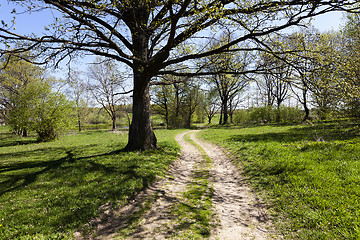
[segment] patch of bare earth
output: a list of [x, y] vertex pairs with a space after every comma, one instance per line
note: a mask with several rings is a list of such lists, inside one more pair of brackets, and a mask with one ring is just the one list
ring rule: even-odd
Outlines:
[[243, 177], [239, 174], [239, 170], [234, 165], [224, 152], [217, 146], [196, 138], [193, 134], [192, 138], [195, 142], [200, 145], [212, 161], [211, 173], [214, 191], [213, 204], [218, 222], [218, 225], [209, 239], [231, 240], [238, 239], [244, 240], [249, 239], [270, 239], [270, 234], [269, 230], [271, 226], [269, 218], [265, 208], [260, 205], [258, 201], [251, 192], [250, 188], [243, 182]]
[[[186, 132], [178, 135], [176, 139], [182, 148], [180, 157], [171, 167], [167, 176], [136, 196], [133, 201], [117, 210], [112, 209], [111, 204], [105, 204], [102, 208], [103, 214], [89, 223], [94, 230], [92, 234], [83, 238], [78, 232], [74, 235], [78, 239], [161, 239], [176, 238], [177, 229], [175, 216], [171, 215], [171, 207], [180, 202], [187, 185], [192, 181], [192, 174], [195, 166], [203, 160], [203, 156], [199, 149], [183, 139]], [[244, 184], [238, 170], [219, 147], [194, 137], [196, 131], [191, 131], [191, 137], [206, 153], [212, 159], [211, 177], [214, 193], [212, 201], [216, 219], [214, 221], [216, 226], [209, 239], [232, 240], [239, 239], [243, 240], [250, 239], [270, 239], [268, 230], [270, 225], [266, 212], [258, 203], [251, 193], [250, 189]], [[131, 229], [126, 233], [120, 233], [124, 228]]]
[[[184, 191], [191, 178], [191, 174], [194, 166], [197, 162], [202, 161], [202, 156], [196, 147], [184, 140], [185, 133], [177, 135], [176, 139], [182, 147], [181, 157], [173, 163], [166, 177], [158, 181], [150, 187], [136, 196], [135, 199], [118, 210], [114, 210], [109, 206], [104, 205], [102, 210], [103, 214], [89, 223], [95, 230], [91, 235], [82, 238], [79, 232], [75, 234], [78, 239], [141, 239], [165, 239], [170, 237], [176, 232], [175, 217], [170, 212], [172, 206], [181, 200], [181, 195]], [[135, 224], [136, 226], [130, 230], [131, 234], [119, 234], [120, 230], [131, 227], [133, 216], [141, 212], [149, 201], [151, 205], [142, 215]]]

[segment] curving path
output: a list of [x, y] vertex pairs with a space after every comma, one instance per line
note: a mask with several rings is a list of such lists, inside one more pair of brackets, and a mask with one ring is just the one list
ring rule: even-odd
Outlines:
[[[210, 173], [210, 179], [214, 192], [212, 200], [213, 210], [215, 214], [214, 223], [216, 227], [211, 232], [210, 239], [233, 240], [239, 239], [243, 240], [252, 239], [260, 240], [274, 238], [271, 234], [271, 225], [265, 210], [252, 195], [251, 191], [244, 183], [238, 169], [234, 165], [221, 148], [197, 138], [195, 130], [176, 135], [176, 139], [181, 147], [181, 156], [171, 167], [167, 177], [157, 182], [147, 190], [141, 193], [130, 203], [115, 211], [110, 205], [104, 205], [102, 210], [103, 214], [96, 219], [92, 219], [91, 225], [96, 227], [92, 237], [87, 236], [88, 239], [176, 239], [177, 229], [175, 216], [171, 213], [172, 206], [181, 201], [182, 194], [193, 180], [192, 175], [195, 166], [204, 161], [203, 155], [198, 148], [184, 139], [185, 134], [189, 134], [191, 139], [202, 148], [211, 160]], [[130, 219], [141, 214], [138, 220], [132, 223]], [[76, 239], [83, 238], [77, 232]], [[122, 232], [125, 228], [130, 230]]]

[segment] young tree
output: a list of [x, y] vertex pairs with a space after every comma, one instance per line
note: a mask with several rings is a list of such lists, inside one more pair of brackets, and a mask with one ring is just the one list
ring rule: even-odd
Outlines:
[[[53, 140], [61, 134], [67, 128], [72, 125], [72, 119], [70, 119], [72, 108], [73, 110], [73, 104], [66, 99], [65, 95], [59, 92], [53, 92], [50, 83], [43, 81], [39, 81], [29, 84], [19, 97], [22, 102], [26, 102], [25, 106], [19, 105], [19, 109], [25, 109], [30, 113], [22, 117], [28, 117], [29, 125], [29, 129], [35, 131], [38, 135], [38, 139], [41, 141], [46, 141]], [[17, 109], [13, 109], [14, 113], [18, 113]]]
[[319, 39], [320, 33], [314, 28], [309, 28], [309, 29], [291, 34], [287, 43], [288, 49], [294, 53], [290, 55], [292, 65], [294, 69], [293, 73], [290, 80], [290, 86], [292, 91], [296, 98], [300, 103], [303, 107], [305, 113], [303, 121], [310, 119], [310, 110], [309, 106], [310, 102], [309, 96], [310, 88], [310, 77], [312, 72], [316, 70], [315, 58], [313, 57], [315, 53], [315, 46]]
[[337, 89], [341, 88], [341, 81], [339, 72], [339, 68], [341, 60], [340, 58], [341, 40], [339, 34], [334, 32], [321, 33], [318, 41], [315, 46], [315, 50], [313, 53], [313, 57], [315, 64], [315, 69], [310, 73], [309, 80], [309, 89], [312, 95], [313, 103], [317, 108], [319, 117], [324, 120], [332, 110], [337, 107], [341, 98], [339, 97]]
[[[276, 56], [267, 53], [263, 53], [260, 57], [260, 62], [261, 67], [267, 69], [257, 83], [259, 89], [263, 94], [266, 100], [266, 105], [271, 108], [275, 102], [277, 109], [276, 121], [279, 122], [281, 118], [280, 113], [280, 107], [283, 101], [288, 97], [288, 93], [290, 88], [290, 78], [292, 74], [293, 67], [285, 61], [288, 59], [287, 54], [280, 54]], [[286, 38], [280, 39], [274, 39], [269, 45], [274, 51], [281, 52], [286, 52]]]
[[160, 115], [164, 118], [166, 126], [167, 127], [169, 127], [170, 122], [171, 112], [173, 109], [174, 102], [173, 101], [174, 99], [172, 86], [170, 85], [162, 85], [158, 86], [155, 86], [154, 91], [153, 100], [155, 107], [154, 105], [153, 111]]
[[341, 51], [341, 60], [340, 71], [342, 81], [341, 86], [339, 93], [344, 102], [347, 111], [350, 116], [360, 118], [360, 54], [359, 50], [360, 46], [360, 14], [349, 14], [347, 17], [347, 21], [345, 26], [342, 31], [343, 45]]
[[86, 91], [86, 86], [85, 82], [81, 79], [81, 72], [77, 71], [71, 71], [67, 80], [67, 83], [69, 87], [69, 94], [73, 100], [75, 104], [76, 112], [78, 123], [78, 130], [82, 132], [82, 124], [87, 107], [87, 103], [84, 98], [84, 95]]
[[219, 109], [219, 100], [217, 92], [218, 91], [214, 88], [212, 88], [205, 92], [204, 105], [205, 103], [204, 110], [206, 115], [208, 119], [208, 124], [211, 124], [211, 122], [214, 116], [215, 116]]
[[89, 77], [88, 88], [96, 102], [101, 105], [103, 109], [105, 109], [112, 121], [112, 129], [114, 132], [117, 128], [117, 115], [118, 107], [123, 98], [120, 93], [125, 92], [124, 81], [114, 61], [110, 60], [106, 60], [98, 58], [96, 63], [95, 63], [88, 69], [89, 73], [88, 75]]
[[[235, 99], [240, 92], [243, 91], [248, 84], [251, 79], [245, 74], [228, 74], [225, 72], [231, 72], [235, 69], [240, 72], [244, 73], [247, 71], [249, 63], [252, 59], [250, 55], [246, 53], [239, 53], [235, 54], [230, 52], [220, 54], [206, 58], [207, 65], [206, 68], [211, 72], [218, 72], [209, 78], [209, 85], [217, 90], [221, 103], [221, 113], [220, 120], [219, 124], [228, 124], [229, 110], [232, 100]], [[226, 38], [220, 41], [230, 41], [230, 37], [226, 35]], [[216, 49], [218, 43], [216, 43], [211, 47]]]
[[[6, 46], [15, 42], [26, 41], [27, 45], [18, 48], [11, 52], [15, 54], [30, 50], [37, 49], [34, 54], [38, 56], [44, 56], [43, 63], [52, 60], [57, 62], [76, 53], [90, 53], [114, 59], [127, 65], [133, 70], [133, 112], [131, 125], [129, 131], [128, 150], [144, 150], [157, 147], [157, 141], [151, 125], [150, 116], [150, 99], [149, 88], [151, 80], [156, 76], [169, 73], [179, 75], [185, 74], [169, 69], [169, 66], [181, 63], [189, 63], [189, 61], [229, 51], [230, 47], [239, 43], [248, 41], [258, 43], [261, 48], [262, 37], [299, 24], [305, 19], [334, 10], [349, 10], [357, 6], [355, 1], [296, 1], [292, 0], [278, 1], [237, 1], [233, 0], [225, 1], [196, 1], [192, 0], [170, 1], [148, 1], [138, 0], [132, 1], [58, 0], [25, 0], [13, 2], [25, 7], [27, 11], [35, 13], [40, 10], [50, 9], [59, 14], [54, 14], [56, 20], [46, 33], [40, 36], [24, 35], [13, 30], [10, 25], [5, 23], [0, 29], [0, 38], [4, 41]], [[203, 48], [212, 39], [214, 32], [222, 30], [224, 26], [233, 30], [237, 30], [237, 36], [231, 41], [210, 50]], [[184, 45], [193, 46], [193, 50], [175, 54], [174, 50]], [[212, 73], [198, 71], [196, 68], [193, 72], [187, 72], [186, 75], [197, 74], [207, 75]], [[237, 49], [247, 51], [253, 49], [254, 45], [249, 45], [248, 49]], [[1, 50], [2, 54], [11, 50], [5, 48]], [[197, 43], [192, 42], [197, 38]]]
[[192, 121], [192, 117], [198, 107], [199, 107], [201, 100], [200, 86], [193, 81], [188, 81], [185, 83], [183, 83], [184, 94], [182, 106], [183, 105], [182, 109], [183, 111], [183, 116], [185, 119], [184, 123], [185, 123], [184, 127], [190, 128], [191, 126]]
[[1, 71], [0, 92], [2, 99], [3, 107], [6, 108], [6, 121], [16, 133], [27, 136], [28, 131], [35, 131], [38, 135], [39, 140], [44, 141], [55, 139], [64, 129], [70, 125], [71, 121], [69, 117], [73, 105], [61, 93], [52, 91], [52, 79], [44, 76], [44, 70], [40, 68], [22, 60], [12, 58], [11, 61], [7, 62], [7, 66]]

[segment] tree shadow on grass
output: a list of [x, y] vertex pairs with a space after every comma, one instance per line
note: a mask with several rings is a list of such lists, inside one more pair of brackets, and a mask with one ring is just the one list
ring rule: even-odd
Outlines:
[[10, 147], [20, 145], [26, 145], [36, 143], [38, 142], [38, 140], [32, 137], [24, 137], [14, 136], [14, 134], [10, 133], [3, 133], [1, 134], [0, 135], [0, 148], [3, 147]]
[[[97, 154], [86, 154], [88, 146], [83, 147], [42, 149], [33, 151], [20, 153], [20, 155], [26, 155], [34, 159], [40, 159], [44, 156], [43, 149], [53, 153], [48, 160], [13, 162], [0, 166], [0, 202], [4, 213], [11, 212], [13, 208], [17, 209], [16, 215], [10, 214], [4, 215], [8, 221], [16, 223], [16, 227], [20, 231], [13, 232], [10, 238], [16, 238], [25, 233], [21, 231], [26, 228], [26, 235], [49, 232], [65, 232], [73, 230], [83, 225], [98, 214], [100, 206], [109, 202], [117, 202], [122, 203], [153, 182], [160, 173], [164, 171], [168, 163], [164, 164], [165, 153], [172, 156], [168, 159], [173, 159], [177, 154], [166, 150], [138, 153], [130, 153], [118, 150]], [[18, 159], [19, 153], [8, 153], [0, 155], [4, 159], [8, 157]], [[33, 231], [28, 230], [29, 220], [33, 226]], [[28, 209], [33, 209], [33, 215], [28, 215]], [[9, 199], [13, 199], [16, 204], [10, 203]], [[42, 209], [47, 209], [45, 215]], [[38, 220], [32, 222], [32, 218]], [[17, 218], [12, 220], [9, 218]]]

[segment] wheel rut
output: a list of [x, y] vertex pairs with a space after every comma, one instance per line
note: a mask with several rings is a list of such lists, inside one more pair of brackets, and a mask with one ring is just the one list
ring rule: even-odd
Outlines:
[[[189, 186], [201, 185], [193, 175], [201, 168], [209, 173], [205, 182], [209, 185], [204, 195], [209, 193], [208, 189], [211, 189], [211, 208], [213, 218], [211, 222], [211, 229], [202, 236], [203, 239], [219, 239], [223, 240], [270, 239], [271, 225], [266, 211], [258, 202], [244, 182], [238, 170], [222, 149], [215, 145], [204, 141], [196, 137], [197, 129], [177, 135], [175, 139], [181, 145], [181, 157], [173, 163], [166, 177], [158, 181], [150, 187], [136, 196], [134, 200], [117, 210], [112, 209], [111, 204], [105, 204], [102, 209], [103, 214], [89, 223], [96, 229], [85, 239], [199, 239], [190, 237], [193, 233], [186, 228], [196, 229], [197, 223], [192, 219], [187, 222], [180, 218], [185, 218], [193, 213], [180, 213], [175, 209], [180, 206], [185, 206], [189, 201], [184, 193], [189, 191]], [[202, 212], [203, 204], [210, 202], [202, 199], [209, 199], [209, 195], [201, 197], [196, 206], [197, 210], [193, 207], [187, 208]], [[204, 153], [212, 160], [210, 164], [204, 164]], [[76, 239], [83, 239], [77, 233]], [[190, 140], [185, 139], [186, 134]]]

